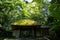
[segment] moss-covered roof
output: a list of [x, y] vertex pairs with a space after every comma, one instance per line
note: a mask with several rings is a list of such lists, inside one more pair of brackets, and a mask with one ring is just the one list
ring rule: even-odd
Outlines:
[[13, 23], [11, 24], [13, 25], [38, 25], [38, 22], [31, 19], [22, 19], [17, 21]]

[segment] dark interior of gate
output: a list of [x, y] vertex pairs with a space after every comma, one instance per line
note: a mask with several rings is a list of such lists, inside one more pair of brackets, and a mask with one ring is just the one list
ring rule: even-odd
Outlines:
[[13, 36], [16, 38], [32, 38], [39, 37], [48, 36], [49, 34], [49, 28], [41, 28], [41, 25], [12, 25], [13, 31]]

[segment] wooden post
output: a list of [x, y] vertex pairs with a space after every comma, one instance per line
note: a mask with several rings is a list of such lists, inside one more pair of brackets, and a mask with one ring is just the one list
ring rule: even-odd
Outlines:
[[34, 37], [36, 37], [36, 28], [34, 28]]
[[20, 33], [19, 37], [21, 38], [21, 27], [20, 29]]

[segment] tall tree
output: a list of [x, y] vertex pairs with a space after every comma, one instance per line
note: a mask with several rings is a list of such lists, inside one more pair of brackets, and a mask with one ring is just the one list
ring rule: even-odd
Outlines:
[[46, 1], [44, 3], [44, 0], [29, 0], [31, 1], [25, 0], [0, 0], [0, 22], [1, 26], [5, 29], [5, 28], [10, 29], [11, 23], [18, 20], [26, 18], [27, 19], [32, 19], [38, 22], [39, 22], [40, 25], [45, 24], [46, 20], [47, 20], [47, 16], [46, 15], [48, 11], [47, 10], [48, 5]]
[[59, 23], [60, 25], [60, 15], [59, 17], [60, 13], [60, 7], [59, 0], [53, 1], [55, 0], [52, 0], [51, 3], [50, 7], [49, 7], [51, 15], [50, 13], [50, 16], [54, 18], [53, 20], [55, 21], [52, 21], [52, 24], [53, 28], [51, 29], [55, 29], [60, 28], [59, 25], [60, 27]]

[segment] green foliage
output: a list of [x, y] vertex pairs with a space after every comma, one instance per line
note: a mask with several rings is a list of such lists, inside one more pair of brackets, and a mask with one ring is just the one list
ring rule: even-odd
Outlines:
[[[18, 0], [0, 0], [0, 22], [1, 26], [5, 29], [6, 28], [7, 29], [11, 29], [11, 23], [12, 23], [21, 19], [26, 19], [24, 18], [28, 19], [32, 19], [38, 22], [39, 24], [40, 22], [40, 25], [46, 24], [45, 23], [47, 20], [47, 16], [44, 16], [48, 13], [47, 9], [48, 11], [47, 6], [48, 6], [47, 3], [44, 2], [44, 0], [41, 0], [37, 1], [39, 0], [34, 0], [31, 2], [24, 1]], [[43, 8], [45, 9], [47, 10], [43, 10]]]
[[52, 3], [56, 3], [60, 4], [60, 0], [52, 0], [51, 4]]
[[3, 28], [7, 28], [10, 29], [11, 25], [10, 27], [11, 22], [14, 22], [15, 18], [16, 20], [18, 16], [19, 18], [18, 10], [15, 8], [19, 8], [17, 6], [17, 2], [19, 1], [15, 1], [11, 0], [10, 1], [8, 0], [2, 1], [4, 0], [0, 1], [0, 24], [1, 24]]
[[[50, 14], [51, 12], [50, 17], [54, 17], [51, 19], [54, 21], [50, 22], [52, 27], [51, 26], [51, 30], [55, 30], [54, 31], [58, 29], [59, 27], [60, 29], [60, 3], [59, 5], [58, 1], [54, 1], [52, 0], [50, 7], [49, 5]], [[49, 22], [51, 20], [50, 18]], [[52, 2], [53, 2], [53, 3], [52, 4]]]

